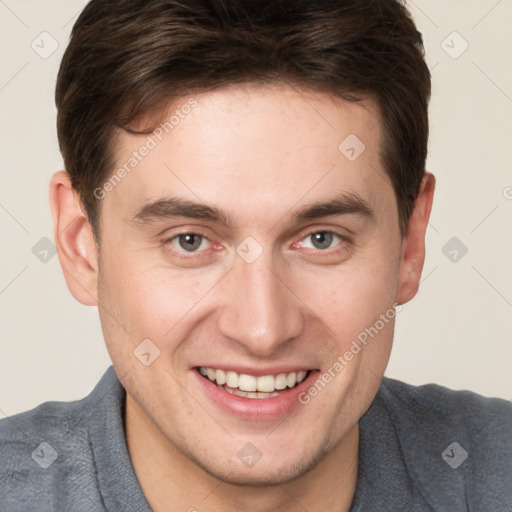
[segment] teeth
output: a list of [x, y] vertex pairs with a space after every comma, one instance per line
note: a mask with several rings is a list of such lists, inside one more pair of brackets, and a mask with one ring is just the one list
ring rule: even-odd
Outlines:
[[273, 392], [275, 388], [275, 380], [274, 376], [270, 375], [266, 375], [268, 376], [261, 376], [257, 378], [257, 390], [263, 392]]
[[278, 374], [275, 378], [275, 389], [280, 390], [285, 389], [287, 386], [287, 377], [285, 373], [280, 373], [282, 374]]
[[238, 388], [238, 384], [239, 380], [237, 372], [229, 371], [227, 372], [226, 373], [226, 383], [228, 387], [233, 388]]
[[270, 393], [260, 392], [256, 393], [252, 392], [248, 392], [242, 391], [237, 388], [230, 388], [226, 386], [223, 386], [223, 389], [229, 393], [233, 394], [247, 398], [253, 398], [251, 399], [258, 398], [258, 399], [265, 398], [269, 398], [279, 396], [279, 393], [275, 392]]
[[239, 378], [238, 387], [240, 390], [244, 391], [248, 391], [252, 392], [257, 390], [257, 381], [256, 377], [245, 374], [240, 374]]
[[222, 370], [217, 369], [215, 372], [215, 377], [218, 385], [222, 385], [225, 384], [226, 380], [226, 375], [224, 371]]
[[228, 392], [249, 398], [267, 398], [278, 395], [277, 391], [291, 388], [300, 383], [305, 379], [308, 372], [305, 369], [298, 372], [282, 373], [276, 375], [254, 376], [246, 374], [239, 374], [233, 371], [225, 371], [218, 369], [199, 367], [200, 374], [206, 377], [211, 381], [222, 387]]

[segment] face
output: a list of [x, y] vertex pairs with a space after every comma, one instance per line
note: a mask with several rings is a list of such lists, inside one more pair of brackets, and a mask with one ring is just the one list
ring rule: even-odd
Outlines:
[[233, 87], [185, 98], [173, 106], [179, 112], [167, 133], [162, 127], [149, 137], [120, 134], [116, 153], [117, 169], [127, 163], [130, 171], [101, 190], [101, 248], [98, 283], [101, 322], [110, 356], [131, 401], [186, 458], [223, 481], [254, 485], [276, 484], [299, 477], [342, 441], [353, 428], [374, 397], [390, 354], [403, 245], [400, 237], [395, 194], [380, 160], [381, 131], [374, 103], [351, 103], [317, 92], [298, 91], [284, 86], [259, 86]]

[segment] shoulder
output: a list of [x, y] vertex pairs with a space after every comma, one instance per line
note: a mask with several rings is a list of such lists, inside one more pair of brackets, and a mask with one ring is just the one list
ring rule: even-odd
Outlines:
[[393, 379], [384, 378], [381, 387], [381, 395], [391, 416], [398, 420], [416, 419], [416, 426], [422, 425], [426, 428], [431, 424], [438, 426], [449, 426], [471, 438], [477, 436], [481, 442], [487, 438], [492, 438], [494, 443], [502, 436], [504, 443], [511, 442], [512, 422], [512, 402], [499, 398], [488, 398], [467, 390], [458, 391], [434, 384], [415, 386]]
[[94, 486], [95, 475], [89, 429], [91, 418], [98, 405], [108, 394], [108, 384], [112, 382], [113, 372], [112, 366], [88, 396], [80, 400], [69, 402], [46, 402], [30, 410], [0, 420], [0, 487], [1, 505], [16, 505], [12, 510], [31, 509], [37, 504], [39, 510], [52, 510], [52, 502], [59, 492], [65, 493], [71, 484], [76, 488]]
[[512, 402], [498, 398], [487, 398], [470, 391], [456, 391], [434, 384], [414, 386], [396, 380], [385, 378], [378, 392], [395, 428], [405, 462], [418, 486], [429, 497], [432, 504], [445, 504], [448, 499], [460, 499], [473, 510], [505, 510], [512, 502]]
[[87, 434], [87, 422], [90, 411], [90, 404], [88, 398], [72, 402], [58, 402], [52, 401], [46, 402], [28, 411], [16, 414], [0, 420], [0, 433], [1, 459], [0, 471], [12, 466], [15, 461], [19, 463], [20, 467], [25, 467], [27, 461], [24, 455], [29, 454], [41, 443], [51, 444], [52, 439], [60, 444], [68, 442], [75, 444]]

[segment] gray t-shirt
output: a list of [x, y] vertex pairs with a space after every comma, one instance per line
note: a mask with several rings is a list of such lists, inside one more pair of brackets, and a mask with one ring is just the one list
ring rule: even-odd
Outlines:
[[[512, 512], [512, 404], [504, 400], [484, 398], [471, 392], [457, 392], [435, 385], [416, 387], [385, 378], [373, 403], [360, 420], [360, 464], [357, 488], [351, 512], [417, 512], [421, 511], [452, 512]], [[0, 512], [54, 511], [77, 512], [151, 512], [138, 482], [127, 449], [123, 422], [125, 392], [111, 366], [89, 396], [76, 402], [47, 402], [32, 410], [0, 420]], [[204, 505], [191, 503], [199, 511], [207, 510]]]

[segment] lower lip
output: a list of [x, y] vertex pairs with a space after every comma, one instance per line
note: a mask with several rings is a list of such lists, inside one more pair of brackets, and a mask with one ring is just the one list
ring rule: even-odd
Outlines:
[[308, 376], [305, 380], [295, 387], [282, 392], [277, 397], [258, 399], [252, 399], [238, 396], [225, 391], [208, 379], [201, 376], [197, 370], [191, 369], [192, 372], [207, 396], [218, 406], [226, 412], [241, 418], [255, 420], [271, 420], [289, 414], [297, 407], [303, 407], [298, 398], [301, 393], [309, 388], [316, 379], [320, 373], [318, 370], [311, 370]]

